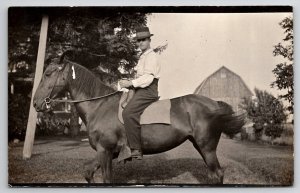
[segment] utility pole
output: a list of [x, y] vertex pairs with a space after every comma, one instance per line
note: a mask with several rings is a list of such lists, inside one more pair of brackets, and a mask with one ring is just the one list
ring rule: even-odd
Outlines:
[[36, 67], [34, 82], [33, 87], [31, 100], [30, 107], [29, 116], [27, 126], [26, 135], [23, 150], [23, 159], [27, 159], [31, 158], [33, 146], [36, 127], [37, 112], [33, 106], [33, 98], [38, 86], [40, 81], [42, 77], [44, 64], [46, 48], [47, 38], [48, 25], [49, 21], [49, 17], [45, 14], [42, 18], [42, 22], [41, 26], [39, 42], [38, 52], [37, 56]]

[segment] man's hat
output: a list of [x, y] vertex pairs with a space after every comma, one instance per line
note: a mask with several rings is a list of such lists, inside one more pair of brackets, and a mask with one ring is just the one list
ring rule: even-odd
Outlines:
[[137, 28], [136, 31], [136, 36], [135, 38], [136, 40], [141, 39], [147, 38], [153, 36], [153, 34], [151, 34], [148, 27], [140, 27], [142, 28]]

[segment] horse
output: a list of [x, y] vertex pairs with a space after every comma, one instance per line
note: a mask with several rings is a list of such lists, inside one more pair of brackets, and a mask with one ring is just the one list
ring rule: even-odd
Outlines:
[[[106, 85], [93, 73], [83, 66], [65, 59], [59, 63], [55, 64], [50, 64], [46, 67], [33, 99], [33, 104], [37, 112], [51, 110], [55, 103], [54, 99], [58, 98], [63, 92], [68, 91], [71, 97], [74, 101], [75, 107], [79, 115], [86, 126], [90, 145], [96, 152], [95, 158], [88, 164], [83, 175], [88, 183], [94, 183], [94, 173], [101, 167], [103, 183], [112, 183], [112, 160], [116, 158], [122, 147], [127, 141], [124, 125], [118, 120], [118, 113], [119, 103], [122, 93]], [[170, 112], [171, 124], [162, 124], [156, 123], [141, 126], [142, 151], [144, 155], [155, 154], [170, 150], [178, 146], [187, 140], [191, 141], [194, 147], [202, 157], [209, 171], [208, 176], [211, 181], [219, 184], [223, 183], [224, 172], [219, 163], [216, 153], [217, 146], [222, 132], [232, 137], [239, 132], [244, 124], [244, 117], [239, 115], [234, 114], [231, 106], [225, 102], [215, 101], [207, 97], [193, 94], [183, 96], [170, 99], [171, 107]]]

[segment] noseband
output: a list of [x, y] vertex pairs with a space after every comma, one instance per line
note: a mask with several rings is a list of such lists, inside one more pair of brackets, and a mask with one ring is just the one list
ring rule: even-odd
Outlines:
[[50, 105], [52, 101], [49, 97], [48, 97], [44, 99], [45, 105], [46, 103], [46, 108], [49, 109], [50, 109], [51, 106]]

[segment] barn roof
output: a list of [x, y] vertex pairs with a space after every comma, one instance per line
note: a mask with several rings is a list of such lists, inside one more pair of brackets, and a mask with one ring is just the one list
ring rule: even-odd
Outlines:
[[196, 88], [194, 93], [199, 93], [199, 92], [203, 87], [209, 78], [213, 76], [217, 73], [223, 69], [224, 69], [229, 72], [233, 74], [239, 78], [241, 83], [242, 83], [249, 92], [249, 94], [250, 92], [252, 96], [253, 95], [252, 91], [249, 88], [245, 83], [241, 77], [237, 74], [227, 68], [228, 67], [223, 66], [217, 70], [209, 76]]

